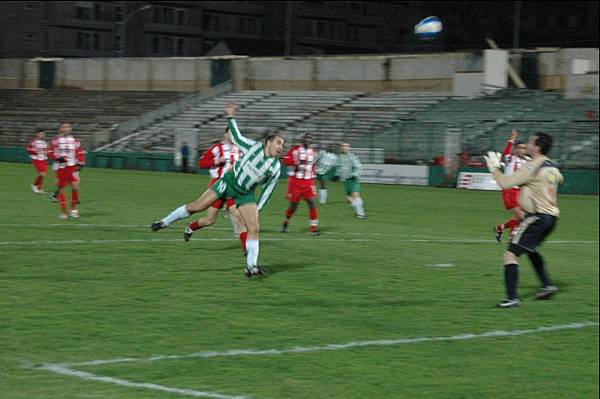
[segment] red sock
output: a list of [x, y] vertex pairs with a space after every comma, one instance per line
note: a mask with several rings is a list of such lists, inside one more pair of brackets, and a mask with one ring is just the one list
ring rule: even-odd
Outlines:
[[79, 196], [78, 191], [74, 190], [72, 191], [71, 202], [71, 209], [77, 209], [77, 205], [79, 200]]
[[309, 211], [309, 216], [311, 221], [316, 220], [318, 220], [318, 212], [316, 208], [310, 208]]
[[66, 200], [63, 192], [61, 191], [58, 195], [58, 200], [63, 213], [66, 212]]
[[290, 208], [287, 209], [285, 214], [287, 219], [290, 219], [293, 215], [294, 211]]
[[196, 220], [188, 225], [189, 228], [193, 231], [200, 229], [202, 226], [199, 225], [198, 220]]
[[34, 186], [37, 186], [35, 187], [41, 188], [43, 180], [43, 177], [41, 176], [37, 176], [36, 180], [35, 178]]
[[246, 245], [247, 237], [248, 233], [246, 232], [241, 232], [239, 237], [240, 239], [243, 251], [246, 252]]

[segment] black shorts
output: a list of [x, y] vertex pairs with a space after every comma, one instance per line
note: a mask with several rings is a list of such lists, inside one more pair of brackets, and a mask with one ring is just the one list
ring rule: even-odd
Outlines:
[[557, 222], [557, 217], [546, 214], [527, 214], [521, 222], [516, 233], [514, 234], [509, 243], [508, 250], [517, 256], [519, 256], [527, 252], [536, 252], [537, 248], [553, 230]]

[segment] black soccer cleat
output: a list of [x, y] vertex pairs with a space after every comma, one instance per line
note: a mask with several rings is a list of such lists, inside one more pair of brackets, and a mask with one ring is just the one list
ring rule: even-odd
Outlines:
[[50, 200], [54, 202], [58, 202], [57, 193], [58, 192], [53, 192], [49, 194], [49, 196]]
[[157, 221], [153, 223], [152, 223], [150, 227], [151, 227], [152, 231], [154, 231], [154, 232], [162, 229], [166, 227], [163, 223], [162, 221]]
[[189, 226], [185, 228], [184, 235], [184, 239], [187, 243], [189, 241], [194, 231]]
[[543, 287], [536, 293], [535, 298], [537, 300], [546, 300], [551, 298], [555, 295], [558, 290], [558, 288], [554, 286], [546, 286], [544, 287]]
[[281, 229], [280, 228], [281, 233], [287, 233], [289, 228], [289, 227], [288, 223], [283, 223]]
[[314, 230], [309, 231], [309, 235], [312, 236], [319, 236], [321, 234], [320, 231], [321, 230], [316, 229]]
[[255, 266], [250, 269], [246, 268], [245, 275], [245, 277], [249, 278], [258, 277], [265, 277], [269, 274], [269, 270], [267, 268], [263, 267]]
[[521, 301], [517, 298], [513, 299], [505, 299], [496, 305], [496, 308], [508, 308], [519, 307]]
[[501, 237], [503, 233], [503, 231], [498, 231], [497, 227], [495, 226], [494, 225], [493, 230], [495, 234], [495, 237], [497, 242], [500, 243], [502, 242]]

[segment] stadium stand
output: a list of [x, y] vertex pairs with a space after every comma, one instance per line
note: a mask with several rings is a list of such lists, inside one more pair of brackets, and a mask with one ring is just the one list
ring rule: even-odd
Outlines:
[[[37, 127], [42, 127], [54, 132], [59, 122], [65, 120], [74, 124], [74, 133], [85, 143], [97, 133], [108, 131], [116, 124], [177, 100], [190, 94], [177, 92], [109, 91], [68, 90], [19, 90], [5, 89], [0, 91], [0, 117], [3, 121], [0, 125], [0, 146], [15, 147], [25, 146]], [[85, 147], [90, 148], [89, 144]]]

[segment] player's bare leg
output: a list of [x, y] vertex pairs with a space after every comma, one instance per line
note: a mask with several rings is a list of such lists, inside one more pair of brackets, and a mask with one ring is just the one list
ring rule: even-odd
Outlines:
[[208, 189], [202, 196], [195, 201], [189, 204], [180, 206], [164, 218], [151, 224], [151, 230], [156, 231], [167, 227], [174, 222], [186, 218], [192, 214], [205, 210], [218, 199], [217, 194], [212, 189]]
[[194, 231], [206, 227], [213, 225], [216, 221], [219, 209], [213, 207], [209, 207], [206, 216], [202, 217], [191, 223], [187, 226], [184, 235], [184, 239], [186, 242], [189, 241]]
[[515, 207], [508, 210], [512, 213], [513, 217], [500, 225], [495, 226], [494, 229], [497, 242], [501, 242], [501, 237], [505, 229], [510, 229], [511, 237], [516, 227], [518, 227], [521, 221], [524, 217], [524, 211], [519, 207]]
[[246, 276], [249, 277], [264, 275], [268, 273], [266, 269], [258, 266], [259, 244], [259, 217], [257, 205], [254, 203], [247, 203], [239, 206], [238, 209], [248, 231], [248, 239], [246, 243], [247, 251], [248, 253], [246, 257], [247, 261]]
[[236, 205], [234, 204], [228, 208], [229, 213], [233, 223], [235, 223], [238, 232], [241, 245], [244, 256], [248, 255], [247, 254], [247, 249], [246, 245], [248, 236], [248, 233], [246, 225]]

